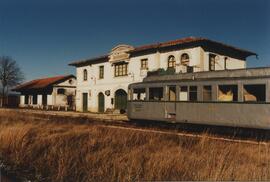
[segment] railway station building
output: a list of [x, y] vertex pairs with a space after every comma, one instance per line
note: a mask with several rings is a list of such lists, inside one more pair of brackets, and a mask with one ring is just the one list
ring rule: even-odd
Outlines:
[[224, 70], [242, 69], [246, 68], [246, 58], [257, 54], [255, 53], [218, 42], [204, 38], [189, 37], [161, 43], [157, 43], [135, 47], [130, 45], [122, 44], [118, 45], [113, 48], [106, 54], [98, 57], [75, 61], [68, 65], [76, 67], [77, 81], [76, 100], [75, 98], [76, 110], [82, 112], [116, 112], [123, 111], [127, 108], [128, 90], [128, 85], [132, 83], [141, 82], [148, 75], [158, 74], [162, 75], [167, 74], [180, 74], [200, 72], [210, 72]]

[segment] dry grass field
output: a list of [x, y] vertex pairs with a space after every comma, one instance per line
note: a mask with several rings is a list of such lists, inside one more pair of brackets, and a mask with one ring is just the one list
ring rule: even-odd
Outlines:
[[148, 180], [152, 181], [163, 180], [253, 180], [270, 180], [270, 145], [257, 145], [238, 143], [232, 143], [221, 141], [216, 141], [205, 138], [198, 139], [178, 136], [125, 130], [109, 128], [95, 124], [88, 124], [80, 122], [76, 123], [70, 118], [47, 118], [44, 114], [44, 119], [37, 119], [33, 114], [25, 115], [0, 110], [0, 160], [4, 165], [5, 169], [13, 175], [17, 175], [31, 180], [42, 181], [127, 181]]

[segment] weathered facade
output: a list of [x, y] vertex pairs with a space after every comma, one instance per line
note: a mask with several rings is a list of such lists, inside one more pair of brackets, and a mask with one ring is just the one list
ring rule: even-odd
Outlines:
[[40, 79], [34, 80], [23, 84], [15, 88], [14, 91], [21, 93], [20, 100], [20, 107], [44, 108], [51, 109], [56, 108], [60, 109], [62, 106], [66, 109], [75, 109], [76, 82], [76, 77], [72, 75], [65, 76], [60, 76]]
[[128, 45], [119, 45], [113, 48], [110, 53], [100, 57], [79, 61], [69, 64], [76, 67], [77, 75], [77, 84], [76, 107], [77, 111], [103, 112], [107, 110], [117, 110], [126, 109], [128, 86], [129, 84], [142, 81], [146, 77], [149, 72], [160, 70], [167, 72], [172, 72], [176, 74], [209, 71], [225, 70], [246, 68], [246, 57], [257, 54], [207, 39], [203, 38], [188, 37], [186, 38], [167, 42], [135, 47]]

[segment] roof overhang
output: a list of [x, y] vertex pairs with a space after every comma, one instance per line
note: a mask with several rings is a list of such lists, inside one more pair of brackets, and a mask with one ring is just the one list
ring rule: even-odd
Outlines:
[[40, 79], [33, 80], [22, 84], [18, 86], [11, 90], [16, 92], [31, 91], [38, 91], [46, 89], [50, 89], [52, 87], [56, 84], [58, 84], [72, 78], [77, 78], [73, 75], [65, 75], [67, 76], [62, 76], [52, 77]]
[[102, 56], [101, 56], [93, 58], [87, 59], [76, 61], [73, 62], [68, 65], [71, 66], [80, 67], [89, 65], [94, 64], [106, 62], [109, 60], [109, 55], [104, 55]]

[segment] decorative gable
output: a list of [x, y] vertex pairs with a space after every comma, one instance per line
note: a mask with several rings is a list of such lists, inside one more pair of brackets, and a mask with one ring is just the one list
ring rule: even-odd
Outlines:
[[123, 61], [129, 61], [129, 58], [130, 54], [128, 52], [135, 49], [133, 48], [135, 47], [133, 47], [129, 45], [122, 44], [117, 46], [112, 49], [110, 54], [109, 55], [109, 62], [114, 63], [120, 62]]

